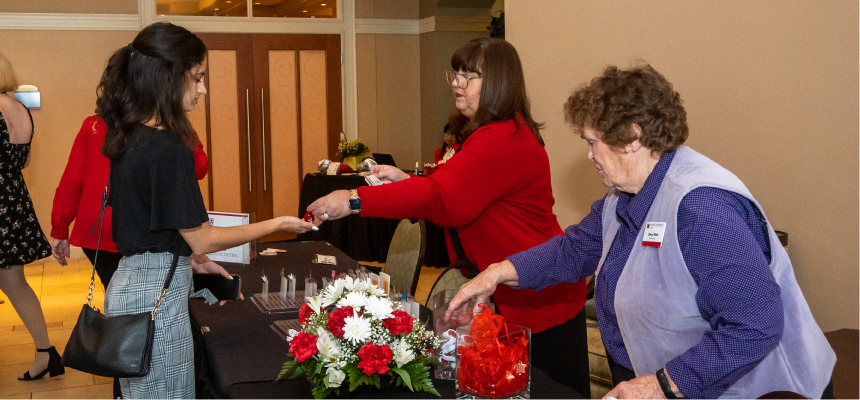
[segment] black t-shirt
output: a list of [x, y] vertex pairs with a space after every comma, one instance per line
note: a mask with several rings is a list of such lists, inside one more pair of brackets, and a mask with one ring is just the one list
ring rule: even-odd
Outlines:
[[139, 124], [131, 130], [125, 153], [117, 161], [112, 162], [111, 183], [109, 202], [112, 208], [113, 238], [117, 245], [117, 252], [127, 256], [148, 252], [168, 252], [177, 250], [180, 256], [189, 256], [193, 252], [177, 230], [195, 228], [209, 220], [195, 174], [193, 154], [189, 148], [172, 133]]

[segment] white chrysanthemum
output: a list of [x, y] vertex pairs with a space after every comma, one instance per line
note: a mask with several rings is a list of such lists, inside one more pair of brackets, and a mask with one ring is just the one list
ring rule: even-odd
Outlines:
[[334, 368], [327, 368], [327, 375], [326, 382], [329, 388], [333, 388], [340, 387], [342, 383], [346, 376], [344, 372]]
[[349, 293], [337, 302], [337, 307], [340, 308], [349, 306], [356, 310], [362, 307], [364, 307], [368, 298], [366, 294], [362, 292], [355, 291]]
[[393, 354], [393, 359], [397, 365], [398, 368], [402, 367], [403, 365], [412, 361], [415, 357], [414, 353], [411, 348], [407, 340], [401, 339], [393, 345], [391, 347]]
[[342, 279], [338, 279], [333, 283], [327, 286], [322, 295], [322, 299], [321, 306], [324, 308], [336, 303], [342, 296], [345, 283]]
[[392, 313], [393, 309], [390, 300], [380, 297], [370, 296], [365, 303], [365, 311], [371, 314], [373, 320], [380, 320], [393, 317]]
[[368, 294], [372, 296], [386, 296], [387, 294], [384, 290], [378, 287], [371, 284], [367, 290]]
[[311, 308], [315, 313], [319, 314], [321, 309], [321, 299], [318, 295], [313, 297], [306, 297], [308, 303]]
[[299, 332], [293, 329], [289, 329], [288, 332], [287, 341], [290, 342]]
[[353, 283], [349, 289], [352, 291], [359, 292], [367, 292], [368, 290], [372, 285], [371, 281], [368, 279], [356, 279]]
[[369, 337], [371, 333], [371, 325], [370, 321], [358, 315], [344, 318], [345, 324], [343, 328], [344, 332], [343, 338], [355, 344], [365, 342]]
[[322, 359], [327, 360], [332, 360], [336, 358], [340, 351], [340, 346], [337, 339], [323, 327], [319, 327], [317, 330], [317, 348]]

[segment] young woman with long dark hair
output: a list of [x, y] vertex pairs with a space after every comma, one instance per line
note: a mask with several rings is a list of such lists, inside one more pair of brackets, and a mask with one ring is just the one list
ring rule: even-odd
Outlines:
[[175, 275], [155, 315], [156, 327], [151, 369], [147, 377], [120, 379], [124, 398], [195, 398], [194, 361], [188, 306], [192, 270], [189, 256], [223, 250], [280, 230], [303, 233], [313, 228], [311, 224], [294, 217], [282, 217], [244, 226], [225, 228], [210, 226], [195, 174], [193, 151], [198, 141], [186, 113], [192, 111], [200, 96], [206, 94], [203, 78], [206, 72], [206, 47], [199, 38], [184, 28], [163, 22], [145, 27], [129, 45], [117, 50], [110, 59], [98, 89], [97, 114], [108, 125], [102, 151], [111, 160], [109, 204], [113, 207], [113, 237], [123, 258], [107, 289], [105, 300], [105, 314], [110, 317], [152, 311], [175, 257], [180, 257]]

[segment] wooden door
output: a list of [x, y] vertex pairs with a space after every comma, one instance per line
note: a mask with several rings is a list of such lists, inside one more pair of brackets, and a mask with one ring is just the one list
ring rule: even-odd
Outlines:
[[[306, 172], [315, 172], [319, 159], [334, 157], [342, 128], [340, 37], [336, 35], [202, 34], [198, 34], [209, 49], [207, 83], [208, 93], [204, 111], [195, 111], [190, 118], [206, 147], [210, 162], [210, 174], [200, 187], [210, 211], [251, 213], [258, 222], [275, 216], [296, 214], [302, 178]], [[294, 234], [280, 232], [260, 239], [264, 241], [294, 239]]]
[[[261, 220], [283, 215], [296, 215], [302, 179], [306, 173], [317, 172], [318, 161], [325, 158], [334, 158], [342, 129], [340, 35], [288, 35], [258, 34], [253, 39], [254, 65], [255, 105], [260, 112], [253, 114], [252, 122], [260, 127], [261, 174], [259, 174], [262, 190], [257, 191], [258, 216]], [[280, 232], [264, 238], [260, 241], [295, 239], [295, 233]]]

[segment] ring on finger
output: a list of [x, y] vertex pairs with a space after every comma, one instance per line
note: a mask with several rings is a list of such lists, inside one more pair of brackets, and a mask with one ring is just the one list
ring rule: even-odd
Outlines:
[[329, 215], [326, 213], [323, 214], [323, 219], [326, 220], [330, 219], [329, 218]]

